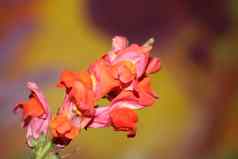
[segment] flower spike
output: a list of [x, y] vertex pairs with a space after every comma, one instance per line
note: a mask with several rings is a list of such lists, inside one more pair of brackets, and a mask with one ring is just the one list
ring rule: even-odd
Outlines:
[[[64, 70], [61, 74], [57, 86], [64, 89], [65, 95], [63, 103], [59, 108], [57, 113], [52, 118], [49, 109], [48, 103], [36, 83], [28, 82], [27, 86], [30, 91], [30, 95], [28, 100], [21, 102], [14, 107], [14, 112], [20, 112], [22, 117], [22, 125], [26, 130], [26, 136], [28, 145], [32, 148], [36, 159], [53, 158], [59, 158], [55, 148], [63, 148], [67, 145], [77, 136], [82, 133], [81, 129], [102, 128], [111, 127], [113, 130], [127, 133], [127, 137], [136, 137], [138, 118], [136, 111], [152, 106], [159, 97], [152, 88], [150, 84], [151, 79], [150, 75], [159, 71], [161, 67], [160, 58], [154, 57], [150, 54], [154, 42], [153, 38], [149, 39], [144, 45], [130, 44], [126, 37], [116, 36], [112, 39], [112, 49], [98, 59], [86, 69], [81, 71], [76, 71]], [[96, 104], [102, 97], [108, 101], [107, 106], [100, 106]], [[49, 126], [51, 129], [51, 135], [47, 138]]]

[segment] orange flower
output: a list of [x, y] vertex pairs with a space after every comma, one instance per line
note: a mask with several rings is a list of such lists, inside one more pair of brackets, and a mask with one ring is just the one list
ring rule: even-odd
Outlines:
[[115, 108], [117, 109], [113, 109], [110, 114], [112, 125], [116, 131], [127, 131], [128, 133], [128, 137], [134, 137], [136, 134], [136, 124], [138, 120], [137, 114], [131, 109], [127, 108]]
[[79, 131], [79, 129], [72, 124], [70, 120], [66, 116], [62, 114], [57, 116], [53, 119], [52, 119], [51, 123], [50, 127], [51, 125], [52, 134], [54, 138], [55, 143], [61, 145], [67, 145], [72, 139], [78, 135]]
[[92, 78], [95, 84], [94, 88], [93, 92], [94, 91], [96, 95], [96, 99], [99, 99], [103, 97], [108, 93], [114, 88], [120, 86], [120, 82], [114, 78], [112, 73], [113, 73], [112, 67], [107, 62], [102, 59], [98, 60], [97, 60], [95, 64], [91, 65], [90, 70], [89, 68], [91, 75], [92, 73]]
[[66, 93], [63, 104], [60, 108], [57, 113], [57, 116], [52, 120], [51, 125], [52, 134], [54, 138], [54, 143], [56, 143], [58, 147], [63, 147], [68, 144], [69, 144], [72, 139], [78, 134], [81, 128], [86, 128], [88, 124], [92, 121], [93, 117], [92, 116], [88, 117], [86, 117], [84, 113], [82, 113], [70, 98], [71, 97], [67, 94]]
[[84, 83], [87, 87], [91, 88], [92, 86], [91, 77], [90, 79], [90, 75], [87, 71], [83, 71], [85, 70], [78, 72], [68, 71], [64, 70], [66, 71], [63, 71], [60, 77], [60, 80], [58, 84], [56, 85], [59, 87], [63, 87], [68, 88], [73, 87], [75, 81], [80, 81]]
[[82, 82], [76, 81], [78, 82], [75, 82], [73, 87], [69, 94], [73, 102], [77, 107], [81, 113], [85, 116], [93, 116], [95, 112], [94, 107], [96, 104], [95, 96], [93, 91], [85, 86]]
[[74, 72], [68, 71], [64, 71], [61, 75], [60, 81], [58, 85], [60, 87], [65, 87], [66, 89], [66, 93], [69, 94], [70, 98], [82, 113], [87, 116], [91, 116], [94, 114], [95, 98], [94, 92], [92, 90], [92, 80], [90, 74], [86, 71]]
[[70, 71], [63, 71], [60, 77], [60, 80], [58, 84], [57, 85], [57, 86], [62, 88], [63, 87], [67, 88], [68, 89], [72, 87], [74, 83], [74, 81], [79, 79], [79, 73]]

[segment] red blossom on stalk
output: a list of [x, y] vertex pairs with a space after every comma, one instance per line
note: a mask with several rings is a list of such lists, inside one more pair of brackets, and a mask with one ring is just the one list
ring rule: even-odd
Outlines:
[[[62, 147], [66, 145], [79, 134], [81, 129], [94, 128], [100, 128], [111, 127], [116, 131], [120, 131], [127, 132], [127, 137], [134, 137], [136, 133], [138, 118], [135, 110], [144, 108], [153, 105], [158, 97], [151, 87], [149, 74], [158, 72], [160, 69], [160, 58], [150, 56], [153, 40], [150, 40], [142, 46], [135, 44], [129, 45], [128, 41], [125, 37], [117, 36], [112, 39], [112, 49], [107, 53], [90, 65], [87, 70], [77, 72], [64, 70], [62, 73], [57, 86], [61, 88], [65, 89], [65, 97], [62, 105], [55, 116], [51, 120], [50, 124], [53, 140], [53, 141], [57, 146]], [[28, 101], [17, 105], [15, 110], [21, 109], [23, 112], [23, 122], [25, 127], [27, 127], [27, 138], [32, 138], [37, 139], [41, 133], [46, 133], [48, 128], [49, 118], [48, 105], [35, 83], [29, 83], [28, 87], [32, 92]], [[97, 101], [101, 98], [106, 98], [110, 103], [106, 106], [98, 106]]]

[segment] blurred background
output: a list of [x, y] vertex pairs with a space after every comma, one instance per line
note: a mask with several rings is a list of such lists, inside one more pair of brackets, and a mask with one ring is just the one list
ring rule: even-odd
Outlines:
[[151, 54], [161, 57], [162, 65], [162, 71], [153, 76], [153, 85], [160, 96], [159, 100], [154, 106], [139, 112], [138, 134], [135, 139], [127, 139], [124, 133], [115, 132], [110, 129], [90, 129], [81, 133], [63, 152], [69, 159], [92, 159], [96, 158], [113, 159], [218, 159], [238, 159], [238, 28], [238, 0], [232, 0], [102, 0], [0, 0], [0, 134], [1, 138], [0, 147], [1, 159], [22, 159], [29, 158], [30, 151], [26, 148], [24, 130], [20, 128], [20, 121], [11, 111], [17, 102], [25, 98], [28, 93], [25, 87], [26, 81], [36, 81], [43, 90], [54, 112], [63, 100], [63, 91], [55, 87], [59, 72], [66, 68], [76, 71], [86, 67], [101, 55], [111, 49], [111, 40], [114, 35], [120, 35], [127, 36], [130, 41], [141, 44], [151, 37], [156, 38], [156, 44]]

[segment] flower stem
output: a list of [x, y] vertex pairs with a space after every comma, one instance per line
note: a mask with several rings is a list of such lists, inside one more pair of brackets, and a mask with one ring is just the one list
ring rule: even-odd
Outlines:
[[47, 143], [46, 144], [37, 154], [36, 152], [36, 158], [34, 159], [45, 159], [45, 158], [48, 154], [53, 146], [52, 142], [51, 141]]

